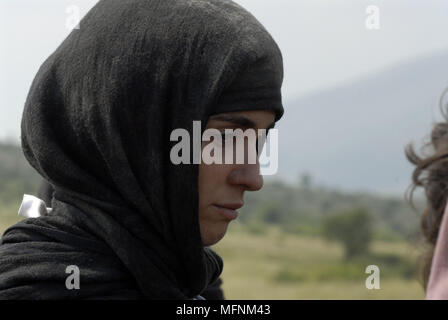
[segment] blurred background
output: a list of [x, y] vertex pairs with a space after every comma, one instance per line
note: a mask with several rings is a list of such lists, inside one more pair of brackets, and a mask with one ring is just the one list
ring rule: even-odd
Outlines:
[[[412, 167], [404, 157], [404, 147], [411, 141], [418, 147], [427, 141], [432, 125], [441, 118], [438, 100], [448, 84], [448, 38], [445, 33], [448, 28], [448, 2], [441, 0], [300, 0], [236, 0], [259, 20], [273, 36], [283, 53], [285, 77], [282, 91], [285, 113], [277, 125], [279, 136], [279, 169], [277, 175], [265, 177], [265, 186], [261, 191], [247, 194], [239, 219], [230, 224], [227, 236], [213, 248], [224, 258], [223, 287], [227, 299], [423, 299], [424, 293], [417, 276], [417, 258], [420, 251], [419, 236], [419, 216], [426, 203], [420, 191], [416, 193], [416, 211], [405, 202], [404, 194], [411, 181]], [[24, 193], [35, 194], [41, 178], [26, 162], [20, 148], [20, 123], [22, 110], [31, 82], [40, 66], [70, 32], [77, 14], [81, 19], [97, 1], [93, 0], [0, 0], [0, 233], [19, 219], [17, 212]], [[365, 283], [369, 275], [365, 271], [368, 265], [377, 265], [380, 271], [380, 289], [367, 289]]]

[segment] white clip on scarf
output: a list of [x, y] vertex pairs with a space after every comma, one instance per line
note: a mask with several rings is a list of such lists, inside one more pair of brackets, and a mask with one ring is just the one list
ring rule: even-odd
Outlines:
[[18, 214], [25, 217], [30, 218], [36, 218], [51, 212], [52, 208], [47, 208], [45, 202], [42, 200], [34, 196], [26, 194], [24, 194], [22, 202], [18, 211]]

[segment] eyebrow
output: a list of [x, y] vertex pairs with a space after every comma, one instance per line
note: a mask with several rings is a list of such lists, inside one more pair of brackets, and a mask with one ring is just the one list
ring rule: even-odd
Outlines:
[[[256, 123], [249, 119], [243, 116], [233, 115], [215, 115], [210, 118], [210, 119], [215, 120], [219, 120], [228, 122], [236, 124], [241, 126], [245, 128], [254, 128], [256, 127]], [[267, 130], [271, 129], [275, 127], [275, 121], [274, 121], [266, 128]]]

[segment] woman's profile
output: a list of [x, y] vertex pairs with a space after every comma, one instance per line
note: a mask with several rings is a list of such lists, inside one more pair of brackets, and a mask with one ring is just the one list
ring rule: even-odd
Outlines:
[[174, 130], [181, 129], [193, 137], [194, 121], [202, 122], [201, 133], [206, 129], [224, 130], [237, 128], [258, 130], [271, 128], [283, 115], [281, 92], [283, 77], [283, 64], [281, 51], [271, 36], [256, 18], [243, 8], [230, 0], [103, 0], [98, 2], [40, 68], [30, 88], [23, 112], [21, 127], [21, 144], [26, 159], [53, 188], [49, 212], [37, 218], [27, 218], [8, 228], [0, 240], [0, 299], [201, 299], [204, 290], [219, 279], [223, 269], [223, 260], [210, 247], [223, 238], [236, 210], [243, 205], [245, 191], [258, 191], [263, 184], [259, 163], [206, 164], [186, 163], [174, 164], [169, 155], [176, 142], [169, 138]]

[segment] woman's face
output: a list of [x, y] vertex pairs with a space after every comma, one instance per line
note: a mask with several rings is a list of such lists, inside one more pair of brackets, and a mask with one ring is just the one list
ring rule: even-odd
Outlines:
[[[235, 210], [244, 204], [244, 191], [256, 191], [261, 189], [263, 185], [263, 179], [259, 172], [258, 156], [255, 163], [248, 162], [248, 146], [247, 139], [245, 139], [244, 148], [244, 160], [241, 165], [235, 161], [236, 148], [234, 148], [234, 161], [230, 164], [224, 163], [224, 146], [222, 149], [223, 158], [222, 164], [206, 164], [202, 160], [199, 169], [199, 218], [201, 237], [204, 246], [209, 246], [215, 244], [223, 238], [226, 232], [228, 224], [233, 219], [225, 214], [219, 206], [233, 206]], [[235, 129], [239, 128], [243, 130], [251, 128], [258, 134], [258, 129], [266, 129], [266, 131], [274, 126], [275, 115], [273, 111], [264, 110], [256, 111], [246, 111], [223, 113], [217, 114], [210, 117], [205, 129], [216, 129], [223, 133], [228, 129]], [[207, 142], [202, 143], [202, 147], [211, 142]]]

